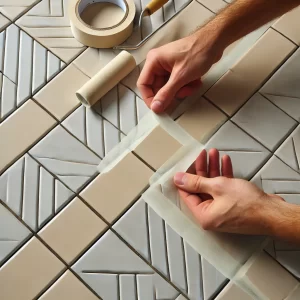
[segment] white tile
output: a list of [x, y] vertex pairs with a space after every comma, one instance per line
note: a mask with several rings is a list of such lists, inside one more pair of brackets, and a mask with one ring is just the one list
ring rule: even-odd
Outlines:
[[274, 151], [287, 136], [296, 125], [295, 121], [259, 94], [255, 94], [239, 111], [232, 119], [232, 120], [249, 134], [269, 149]]
[[33, 81], [32, 85], [33, 89], [33, 93], [34, 93], [44, 85], [46, 81], [46, 77], [47, 59], [47, 50], [37, 42], [34, 42], [33, 55]]
[[53, 130], [43, 139], [28, 152], [50, 171], [52, 172], [74, 191], [78, 191], [89, 179], [97, 174], [97, 166], [100, 162], [100, 158], [97, 156], [60, 126], [58, 126]]
[[1, 0], [0, 3], [0, 12], [2, 13], [12, 21], [19, 17], [21, 14], [36, 3], [39, 1], [37, 0], [18, 0], [10, 1], [9, 4], [11, 5], [7, 5], [8, 1], [6, 0]]

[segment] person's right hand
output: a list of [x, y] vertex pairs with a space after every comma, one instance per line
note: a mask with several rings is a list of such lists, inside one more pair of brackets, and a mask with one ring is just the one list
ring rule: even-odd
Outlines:
[[181, 198], [186, 204], [200, 224], [205, 229], [233, 233], [263, 235], [280, 235], [277, 229], [279, 224], [285, 219], [283, 215], [289, 215], [290, 209], [290, 204], [284, 202], [282, 198], [276, 195], [268, 194], [264, 192], [251, 183], [245, 180], [232, 178], [233, 176], [231, 161], [228, 155], [222, 157], [222, 168], [220, 173], [219, 157], [219, 153], [215, 148], [209, 151], [209, 164], [207, 165], [207, 159], [205, 150], [200, 154], [195, 163], [194, 171], [196, 175], [188, 173], [177, 173], [174, 178], [174, 182], [178, 188]]
[[220, 59], [225, 48], [220, 45], [220, 40], [214, 38], [213, 33], [209, 31], [204, 27], [195, 33], [187, 37], [165, 45], [156, 49], [149, 51], [145, 64], [138, 80], [137, 85], [146, 104], [150, 108], [156, 113], [162, 113], [167, 109], [175, 98], [181, 99], [190, 95], [201, 86], [201, 77], [209, 70], [212, 65]]

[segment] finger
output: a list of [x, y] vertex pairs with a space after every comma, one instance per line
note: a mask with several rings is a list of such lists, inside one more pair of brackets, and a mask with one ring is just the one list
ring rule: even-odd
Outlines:
[[212, 195], [214, 194], [213, 187], [213, 183], [212, 179], [195, 175], [192, 174], [179, 172], [175, 174], [174, 178], [174, 182], [177, 187], [187, 192], [192, 193], [204, 193]]
[[200, 176], [207, 177], [207, 153], [205, 149], [201, 151], [201, 152], [197, 158], [195, 162], [196, 175]]
[[196, 174], [196, 171], [195, 162], [191, 165], [190, 166], [187, 170], [186, 173], [195, 174]]
[[227, 178], [232, 178], [234, 177], [233, 173], [233, 169], [231, 160], [230, 156], [226, 155], [225, 154], [222, 158], [222, 176], [229, 177]]
[[209, 152], [209, 160], [208, 173], [208, 177], [211, 178], [217, 177], [220, 176], [220, 172], [219, 155], [219, 151], [216, 149], [211, 149]]
[[199, 79], [194, 81], [193, 81], [188, 84], [184, 86], [177, 92], [176, 97], [180, 99], [182, 99], [189, 96], [193, 94], [199, 89], [202, 84], [201, 80]]
[[168, 79], [168, 77], [162, 76], [156, 76], [156, 78], [154, 80], [152, 87], [152, 89], [154, 93], [155, 96], [161, 88], [165, 85]]
[[180, 197], [191, 211], [196, 207], [202, 202], [200, 197], [194, 194], [191, 194], [187, 192], [180, 189], [178, 190]]

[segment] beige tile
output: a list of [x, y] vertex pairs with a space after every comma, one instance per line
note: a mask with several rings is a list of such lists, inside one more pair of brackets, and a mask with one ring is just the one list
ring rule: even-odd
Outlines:
[[57, 119], [62, 120], [65, 116], [71, 112], [81, 104], [77, 99], [75, 93], [81, 86], [87, 82], [90, 78], [80, 71], [75, 66], [71, 64], [40, 91], [33, 97], [57, 118]]
[[201, 142], [206, 142], [217, 129], [225, 122], [227, 118], [225, 114], [224, 114], [214, 106], [203, 98], [201, 98], [193, 104], [176, 122], [181, 126], [192, 136], [196, 139]]
[[204, 6], [208, 8], [214, 12], [215, 13], [219, 12], [220, 10], [224, 8], [228, 5], [225, 1], [221, 0], [198, 0], [196, 1], [200, 3]]
[[98, 298], [87, 288], [69, 271], [68, 271], [62, 275], [38, 300], [97, 300]]
[[182, 145], [168, 133], [160, 126], [156, 126], [152, 131], [134, 150], [135, 153], [156, 170], [162, 166], [171, 156], [175, 154], [177, 150], [179, 150]]
[[19, 299], [26, 300], [31, 300], [47, 286], [54, 277], [58, 275], [63, 270], [64, 266], [62, 262], [57, 258], [37, 239], [34, 236], [30, 241], [15, 254], [0, 270], [0, 299], [10, 300], [15, 300]]
[[80, 195], [103, 216], [107, 221], [112, 222], [134, 201], [147, 186], [149, 182], [149, 179], [153, 173], [150, 169], [131, 153], [129, 153], [112, 169], [108, 173], [100, 174]]
[[221, 79], [206, 93], [206, 96], [219, 107], [229, 115], [231, 115], [253, 94], [296, 47], [294, 44], [277, 32], [270, 28], [255, 44]]
[[35, 103], [31, 100], [29, 100], [5, 120], [0, 126], [0, 146], [1, 150], [0, 161], [0, 172], [22, 154], [44, 134], [54, 126], [56, 122], [53, 118]]
[[71, 263], [107, 226], [98, 216], [79, 199], [76, 198], [65, 208], [39, 232], [40, 237], [59, 255], [68, 263]]
[[245, 291], [235, 284], [231, 282], [230, 281], [215, 299], [216, 300], [253, 300], [253, 298], [246, 292]]
[[300, 283], [299, 283], [296, 289], [292, 291], [291, 292], [287, 298], [284, 300], [299, 300], [300, 298]]
[[244, 266], [245, 270], [241, 277], [242, 282], [248, 283], [250, 286], [254, 286], [257, 290], [257, 294], [260, 294], [264, 296], [264, 299], [281, 300], [286, 298], [290, 293], [298, 285], [298, 281], [286, 270], [277, 262], [267, 254], [262, 251], [256, 258], [251, 261]]
[[280, 18], [272, 27], [274, 28], [289, 38], [297, 44], [300, 45], [300, 32], [299, 28], [300, 10], [300, 6], [298, 6], [298, 7], [287, 13]]

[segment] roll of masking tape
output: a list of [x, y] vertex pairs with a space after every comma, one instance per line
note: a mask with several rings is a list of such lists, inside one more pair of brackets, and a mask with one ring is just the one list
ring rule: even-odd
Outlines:
[[91, 106], [95, 104], [101, 98], [124, 78], [136, 67], [136, 62], [134, 58], [131, 54], [126, 51], [123, 51], [120, 53], [95, 75], [76, 92], [77, 98], [86, 106]]
[[96, 48], [110, 48], [122, 43], [131, 35], [133, 28], [133, 22], [136, 10], [135, 5], [133, 0], [71, 0], [69, 7], [69, 16], [72, 32], [75, 38], [80, 42], [85, 45]]

